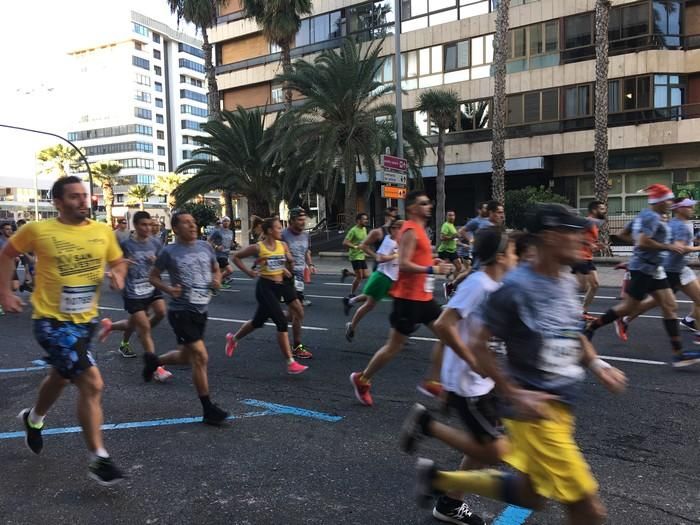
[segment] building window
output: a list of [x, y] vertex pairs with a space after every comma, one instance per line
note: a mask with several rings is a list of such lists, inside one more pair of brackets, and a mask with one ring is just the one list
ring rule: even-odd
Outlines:
[[158, 171], [163, 172], [167, 171], [166, 170], [166, 164], [162, 162], [158, 162]]
[[193, 85], [197, 87], [203, 87], [203, 83], [202, 80], [193, 78], [194, 77], [189, 77], [185, 75], [180, 75], [180, 83], [184, 83]]
[[552, 89], [513, 95], [507, 97], [507, 125], [514, 125], [529, 124], [540, 122], [555, 121], [559, 119], [558, 89]]
[[[345, 12], [345, 16], [347, 20], [347, 34], [351, 35], [359, 41], [367, 41], [387, 36], [394, 33], [394, 26], [395, 18], [393, 10], [393, 1], [388, 1], [376, 1], [348, 7]], [[332, 34], [327, 38], [334, 38], [340, 36], [339, 29], [331, 27]], [[336, 16], [337, 24], [339, 24], [339, 12], [331, 14]]]
[[160, 156], [164, 156], [165, 154], [165, 147], [161, 146], [158, 146], [157, 149], [157, 154]]
[[153, 55], [154, 59], [161, 59], [161, 51], [156, 49], [153, 50]]
[[137, 90], [135, 94], [135, 99], [141, 102], [148, 103], [152, 102], [151, 101], [151, 94], [147, 92], [139, 90]]
[[586, 13], [580, 15], [572, 16], [565, 18], [565, 48], [570, 49], [579, 48], [592, 45], [594, 36], [593, 29], [593, 13]]
[[130, 142], [118, 143], [90, 146], [85, 147], [85, 155], [90, 156], [105, 155], [119, 153], [136, 151], [140, 152], [149, 153], [153, 153], [153, 147], [152, 143], [144, 142], [132, 141]]
[[565, 114], [565, 119], [585, 117], [592, 115], [592, 102], [591, 95], [592, 87], [589, 83], [584, 85], [565, 88], [565, 104], [564, 108]]
[[190, 99], [199, 102], [203, 103], [207, 103], [207, 95], [199, 93], [189, 90], [185, 89], [180, 89], [180, 98]]
[[456, 71], [454, 70], [465, 69], [469, 67], [469, 40], [464, 40], [464, 41], [448, 44], [444, 46], [445, 52], [445, 72]]
[[188, 120], [181, 120], [181, 129], [201, 130], [201, 123], [199, 122], [192, 121]]
[[160, 66], [154, 65], [154, 72], [157, 76], [161, 76], [162, 74], [162, 69]]
[[154, 32], [152, 35], [152, 38], [153, 42], [158, 43], [162, 42], [161, 41], [161, 39], [160, 35]]
[[510, 31], [509, 58], [506, 70], [510, 73], [559, 65], [559, 20], [553, 20], [524, 27], [517, 28]]
[[401, 31], [406, 32], [461, 19], [465, 19], [475, 16], [491, 12], [494, 8], [495, 1], [487, 0], [401, 0], [401, 16], [402, 20]]
[[140, 85], [149, 86], [151, 85], [151, 80], [149, 76], [137, 73], [135, 76], [135, 82]]
[[284, 102], [284, 92], [281, 84], [271, 85], [271, 100], [272, 104], [278, 104]]
[[204, 73], [205, 71], [204, 65], [187, 59], [179, 59], [179, 67], [189, 69], [200, 73]]
[[155, 100], [155, 104], [157, 108], [163, 108], [163, 99], [159, 98], [156, 98]]
[[137, 158], [133, 158], [129, 159], [122, 159], [115, 161], [120, 164], [122, 168], [134, 168], [149, 169], [153, 169], [154, 165], [154, 161], [149, 159]]
[[183, 150], [182, 152], [182, 156], [183, 160], [187, 160], [192, 159], [192, 151], [190, 150]]
[[157, 129], [156, 136], [158, 140], [163, 140], [165, 139], [164, 135], [164, 131], [158, 130]]
[[144, 36], [149, 36], [149, 29], [142, 25], [135, 22], [133, 22], [133, 31]]
[[155, 91], [158, 92], [163, 92], [163, 84], [160, 82], [155, 82], [154, 85]]
[[68, 133], [68, 139], [72, 141], [78, 141], [112, 137], [124, 135], [137, 134], [152, 136], [153, 127], [139, 124], [128, 125], [116, 126]]
[[142, 42], [138, 41], [134, 41], [134, 48], [137, 50], [141, 51], [143, 50], [143, 46]]
[[187, 114], [191, 114], [197, 116], [203, 117], [207, 117], [208, 113], [207, 109], [194, 106], [185, 104], [181, 105], [181, 112]]
[[150, 64], [149, 60], [140, 57], [134, 56], [132, 56], [132, 63], [134, 66], [148, 70], [150, 68]]
[[134, 115], [138, 118], [146, 119], [151, 120], [152, 118], [152, 114], [151, 110], [143, 108], [138, 107], [134, 107]]
[[199, 58], [204, 58], [204, 53], [202, 49], [197, 47], [192, 46], [184, 43], [178, 43], [178, 51], [190, 54]]
[[481, 100], [479, 101], [472, 101], [461, 104], [455, 130], [453, 131], [468, 131], [490, 128], [490, 114], [491, 100]]
[[652, 4], [653, 15], [654, 33], [664, 35], [664, 42], [666, 47], [671, 49], [680, 47], [682, 30], [681, 22], [683, 14], [681, 0], [654, 0]]
[[164, 116], [161, 114], [157, 114], [156, 116], [156, 120], [157, 124], [164, 124]]
[[660, 75], [654, 75], [654, 97], [653, 108], [667, 108], [665, 107], [677, 108], [685, 103], [685, 85], [684, 78], [678, 75], [673, 75], [664, 74]]

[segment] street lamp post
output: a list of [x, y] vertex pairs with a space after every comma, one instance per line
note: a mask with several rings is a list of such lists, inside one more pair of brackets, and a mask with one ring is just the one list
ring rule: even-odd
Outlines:
[[[397, 157], [404, 157], [403, 130], [402, 97], [402, 85], [401, 80], [402, 76], [401, 65], [401, 45], [400, 41], [401, 33], [401, 22], [400, 0], [394, 0], [394, 11], [395, 25], [394, 32], [395, 52], [394, 69], [395, 91], [395, 102], [396, 114], [395, 118], [396, 126], [397, 148]], [[399, 213], [403, 216], [405, 215], [405, 202], [402, 198], [398, 200]]]
[[0, 124], [0, 127], [10, 129], [46, 135], [60, 139], [70, 145], [79, 155], [86, 167], [89, 179], [90, 201], [90, 212], [91, 218], [95, 219], [95, 212], [92, 201], [92, 197], [94, 193], [93, 180], [92, 172], [89, 163], [81, 150], [71, 141], [57, 134], [45, 131], [5, 124]]

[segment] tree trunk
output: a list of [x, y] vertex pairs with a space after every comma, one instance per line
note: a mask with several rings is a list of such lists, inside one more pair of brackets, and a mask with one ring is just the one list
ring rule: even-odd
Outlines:
[[[611, 0], [596, 0], [595, 18], [596, 48], [596, 59], [595, 70], [596, 74], [595, 93], [595, 113], [594, 156], [595, 162], [594, 175], [594, 186], [595, 198], [607, 206], [609, 186], [608, 157], [608, 86], [609, 52], [608, 31]], [[609, 227], [607, 220], [601, 225], [599, 241], [603, 247], [602, 251], [604, 256], [611, 256], [610, 244]]]
[[231, 191], [225, 191], [224, 194], [225, 207], [227, 216], [232, 219], [234, 218], [233, 195]]
[[[283, 73], [286, 75], [290, 74], [292, 71], [290, 48], [290, 42], [287, 42], [282, 45], [280, 43]], [[286, 80], [283, 84], [285, 112], [291, 110], [292, 106], [292, 91], [287, 81]]]
[[207, 27], [201, 27], [202, 36], [203, 42], [202, 49], [204, 53], [205, 67], [205, 71], [208, 88], [208, 119], [221, 121], [221, 116], [220, 99], [213, 60], [212, 45], [209, 41]]
[[142, 199], [139, 203], [139, 209], [142, 211], [146, 210], [145, 209], [145, 203]]
[[113, 188], [108, 184], [102, 186], [104, 204], [105, 206], [107, 223], [111, 226], [113, 225], [113, 212], [112, 214], [114, 195]]
[[173, 193], [170, 193], [167, 197], [167, 203], [169, 210], [169, 214], [172, 214], [174, 209], [176, 208], [177, 203]]
[[439, 231], [445, 219], [446, 208], [445, 179], [445, 129], [441, 126], [438, 132], [437, 161], [436, 195], [436, 211], [435, 215], [436, 223], [436, 227]]
[[346, 156], [344, 163], [345, 184], [344, 203], [344, 224], [347, 230], [355, 224], [355, 216], [357, 212], [356, 203], [356, 192], [355, 169], [355, 164], [353, 155], [351, 154]]
[[492, 199], [502, 203], [505, 199], [505, 135], [506, 113], [506, 65], [508, 49], [508, 36], [510, 0], [499, 0], [497, 8], [496, 29], [494, 40], [494, 96], [492, 118], [493, 137], [492, 142]]

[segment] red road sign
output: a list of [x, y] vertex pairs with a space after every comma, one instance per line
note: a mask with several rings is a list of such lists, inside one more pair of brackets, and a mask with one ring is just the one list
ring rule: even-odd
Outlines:
[[391, 169], [399, 171], [407, 171], [407, 162], [405, 158], [398, 157], [389, 155], [382, 155], [380, 161], [381, 159], [381, 166], [386, 169]]

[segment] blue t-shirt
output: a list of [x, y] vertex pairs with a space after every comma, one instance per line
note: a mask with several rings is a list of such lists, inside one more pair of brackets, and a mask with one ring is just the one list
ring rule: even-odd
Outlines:
[[511, 378], [523, 388], [551, 393], [560, 397], [561, 402], [573, 405], [586, 372], [580, 363], [582, 356], [580, 337], [583, 327], [580, 302], [577, 298], [577, 281], [571, 276], [563, 273], [557, 278], [548, 277], [534, 271], [529, 264], [523, 264], [507, 274], [501, 287], [492, 293], [485, 303], [482, 314], [483, 323], [495, 336], [504, 341], [507, 349], [507, 371]]
[[[674, 217], [667, 225], [670, 231], [671, 243], [681, 242], [686, 246], [692, 246], [694, 238], [693, 224], [689, 221], [683, 221]], [[690, 256], [668, 251], [665, 256], [663, 265], [666, 272], [680, 273], [685, 266], [689, 263], [688, 257]]]
[[465, 231], [469, 233], [474, 234], [480, 229], [494, 226], [489, 219], [478, 216], [470, 220], [469, 220], [465, 226]]
[[161, 243], [154, 237], [150, 237], [142, 242], [134, 238], [130, 238], [120, 244], [125, 258], [131, 261], [128, 266], [128, 270], [123, 293], [125, 297], [132, 299], [144, 299], [152, 296], [157, 290], [149, 283], [149, 275], [156, 258], [160, 252], [162, 247]]
[[175, 311], [190, 311], [205, 313], [210, 299], [210, 289], [212, 281], [212, 267], [217, 264], [214, 250], [206, 241], [197, 240], [191, 244], [186, 244], [178, 242], [165, 246], [160, 253], [155, 263], [155, 267], [162, 271], [167, 271], [169, 275], [171, 286], [179, 285], [183, 288], [180, 297], [170, 299], [169, 309]]
[[640, 213], [634, 220], [632, 224], [632, 235], [635, 242], [635, 246], [628, 267], [630, 270], [637, 271], [650, 275], [654, 275], [664, 259], [665, 250], [651, 250], [641, 248], [638, 244], [639, 235], [643, 234], [657, 242], [667, 244], [669, 241], [669, 236], [667, 224], [662, 220], [660, 214], [648, 208], [640, 212]]

